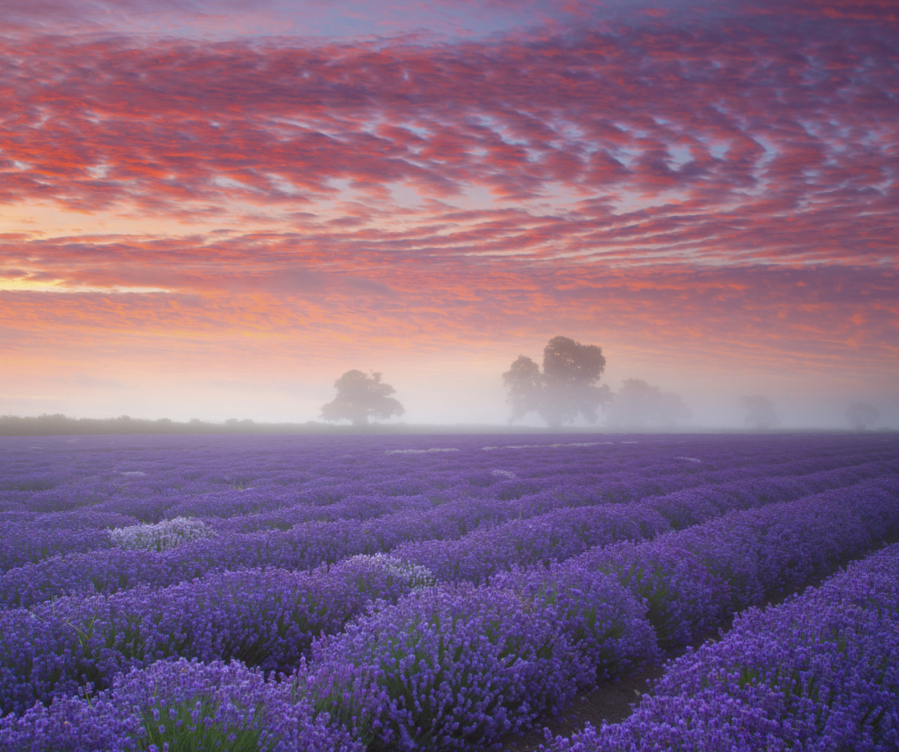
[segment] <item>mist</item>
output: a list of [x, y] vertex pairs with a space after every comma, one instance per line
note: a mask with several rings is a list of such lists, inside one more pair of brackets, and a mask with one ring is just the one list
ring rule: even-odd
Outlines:
[[[218, 424], [230, 419], [250, 419], [258, 423], [303, 423], [320, 420], [321, 407], [335, 397], [334, 380], [354, 364], [332, 368], [333, 376], [285, 378], [255, 381], [247, 378], [174, 378], [139, 381], [121, 377], [86, 376], [46, 382], [30, 397], [19, 384], [7, 384], [0, 395], [0, 414], [27, 416], [61, 413], [70, 417], [107, 418], [124, 415], [151, 420], [163, 418], [184, 422], [197, 419]], [[631, 431], [752, 431], [740, 400], [751, 395], [764, 395], [772, 403], [777, 420], [772, 430], [853, 430], [846, 416], [847, 407], [861, 401], [870, 402], [880, 413], [868, 430], [899, 429], [899, 400], [894, 393], [850, 390], [819, 391], [769, 388], [759, 379], [733, 388], [708, 382], [692, 387], [682, 379], [668, 383], [654, 380], [651, 372], [643, 380], [664, 393], [678, 395], [689, 412], [689, 417], [667, 426], [647, 421], [612, 420], [613, 410], [607, 405], [592, 425], [581, 416], [561, 429], [626, 432]], [[545, 421], [532, 413], [510, 425], [511, 409], [500, 376], [508, 365], [475, 361], [452, 362], [379, 363], [372, 358], [371, 370], [380, 371], [405, 409], [405, 415], [380, 423], [416, 426], [489, 426], [500, 432], [520, 427], [549, 430]], [[623, 378], [616, 374], [620, 369], [609, 368], [615, 375], [599, 382], [609, 386], [613, 394], [620, 393], [626, 381], [645, 375], [637, 371]], [[364, 362], [357, 366], [369, 370]]]

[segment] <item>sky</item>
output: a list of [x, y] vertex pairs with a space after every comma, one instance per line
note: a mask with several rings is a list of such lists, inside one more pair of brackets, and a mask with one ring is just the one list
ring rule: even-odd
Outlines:
[[697, 427], [740, 425], [740, 397], [767, 394], [787, 427], [844, 427], [846, 406], [864, 399], [881, 410], [880, 426], [899, 426], [899, 10], [892, 0], [695, 1], [685, 0], [382, 0], [1, 0], [0, 37], [0, 414], [287, 421], [315, 420], [345, 370], [380, 371], [406, 409], [406, 423], [505, 423], [510, 413], [500, 375], [523, 353], [539, 362], [548, 339], [560, 335], [601, 347], [608, 363], [601, 382], [615, 389], [635, 377], [683, 397]]

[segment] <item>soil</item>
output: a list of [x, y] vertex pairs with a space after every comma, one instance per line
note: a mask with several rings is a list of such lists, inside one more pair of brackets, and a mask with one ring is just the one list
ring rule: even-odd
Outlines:
[[[603, 683], [591, 691], [585, 692], [578, 696], [573, 704], [557, 717], [544, 721], [540, 728], [518, 735], [509, 735], [502, 739], [499, 749], [503, 752], [535, 752], [546, 743], [545, 728], [555, 737], [568, 737], [584, 728], [588, 722], [598, 729], [604, 724], [619, 723], [631, 715], [638, 706], [643, 696], [651, 693], [653, 682], [665, 673], [665, 663], [687, 652], [687, 646], [666, 652], [660, 662], [645, 667], [639, 672], [616, 680]], [[798, 588], [770, 596], [765, 607], [779, 604], [789, 597], [810, 587], [816, 587], [842, 567], [854, 560], [862, 559], [888, 545], [899, 543], [899, 532], [874, 545], [863, 556], [851, 557], [829, 572]], [[733, 621], [733, 616], [717, 629], [698, 637], [689, 647], [696, 649], [705, 643], [717, 641], [729, 631]]]

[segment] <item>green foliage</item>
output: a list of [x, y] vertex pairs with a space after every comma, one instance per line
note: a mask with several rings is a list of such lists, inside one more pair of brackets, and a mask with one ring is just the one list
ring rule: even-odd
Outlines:
[[[261, 733], [253, 724], [222, 718], [218, 704], [205, 697], [197, 697], [192, 701], [166, 707], [165, 705], [154, 707], [143, 714], [142, 725], [144, 732], [139, 741], [139, 750], [167, 749], [171, 752], [211, 752], [218, 750], [233, 752], [258, 752], [272, 746], [260, 744]], [[261, 707], [249, 712], [254, 719], [260, 715]]]

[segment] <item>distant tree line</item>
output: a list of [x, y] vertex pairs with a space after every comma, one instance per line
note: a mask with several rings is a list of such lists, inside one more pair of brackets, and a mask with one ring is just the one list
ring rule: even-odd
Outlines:
[[773, 403], [766, 395], [755, 394], [757, 395], [746, 396], [741, 399], [740, 404], [744, 412], [744, 426], [752, 430], [763, 431], [774, 429], [779, 423], [779, 418]]
[[681, 422], [689, 421], [693, 415], [680, 396], [674, 393], [664, 392], [640, 379], [626, 379], [621, 389], [610, 403], [608, 411], [608, 424], [612, 427], [642, 428], [652, 426], [663, 428], [674, 428]]
[[865, 431], [869, 426], [873, 426], [879, 420], [880, 414], [878, 410], [870, 402], [856, 402], [847, 408], [845, 415], [848, 421], [856, 431]]
[[557, 336], [550, 340], [544, 349], [542, 369], [529, 357], [520, 355], [502, 377], [508, 392], [508, 400], [512, 407], [511, 422], [522, 418], [534, 411], [552, 428], [575, 421], [580, 414], [588, 423], [595, 424], [598, 419], [598, 411], [613, 399], [609, 386], [596, 386], [606, 364], [601, 348], [595, 345], [583, 345], [567, 337]]
[[606, 424], [613, 428], [641, 429], [648, 427], [672, 428], [691, 417], [690, 411], [678, 395], [664, 392], [640, 379], [627, 379], [618, 393], [613, 393], [607, 385], [598, 386], [598, 382], [605, 368], [606, 361], [599, 346], [582, 344], [562, 335], [551, 339], [544, 349], [542, 369], [528, 356], [520, 355], [502, 376], [512, 408], [511, 423], [534, 412], [551, 427], [557, 428], [582, 416], [590, 425], [598, 423], [600, 409], [606, 414]]
[[188, 422], [178, 422], [165, 418], [157, 420], [138, 419], [127, 416], [105, 419], [73, 418], [60, 414], [45, 414], [35, 417], [23, 417], [8, 415], [0, 416], [0, 436], [96, 435], [113, 434], [204, 434], [297, 432], [306, 430], [317, 424], [274, 424], [258, 423], [248, 419], [243, 420], [231, 419], [223, 423], [214, 423], [193, 419]]
[[[754, 431], [766, 431], [774, 429], [781, 423], [774, 404], [768, 396], [758, 394], [741, 398], [740, 405], [744, 412], [744, 426]], [[845, 410], [844, 416], [849, 425], [856, 431], [862, 432], [875, 425], [880, 417], [880, 412], [870, 402], [855, 402]]]
[[[512, 411], [509, 423], [521, 420], [533, 412], [552, 429], [581, 418], [591, 425], [597, 424], [601, 412], [605, 414], [607, 426], [614, 429], [676, 428], [680, 422], [691, 420], [691, 412], [679, 395], [661, 390], [640, 379], [626, 379], [618, 393], [599, 383], [607, 362], [599, 346], [582, 344], [563, 336], [556, 336], [544, 347], [542, 367], [528, 356], [520, 355], [501, 376]], [[36, 417], [0, 416], [0, 435], [151, 434], [289, 433], [319, 432], [324, 428], [318, 423], [256, 423], [251, 420], [228, 419], [224, 424], [205, 422], [195, 419], [185, 423], [164, 419], [155, 420], [135, 419], [125, 415], [110, 419], [70, 418], [60, 414], [46, 414]], [[380, 372], [354, 370], [346, 372], [334, 382], [336, 397], [321, 407], [320, 418], [330, 422], [348, 421], [356, 429], [367, 426], [370, 420], [384, 420], [403, 415], [406, 410], [394, 396], [396, 389], [382, 381]], [[766, 395], [756, 394], [741, 399], [745, 428], [768, 432], [780, 424], [773, 402]], [[880, 417], [877, 409], [868, 402], [856, 402], [845, 411], [845, 418], [855, 430], [862, 431], [875, 424]]]

